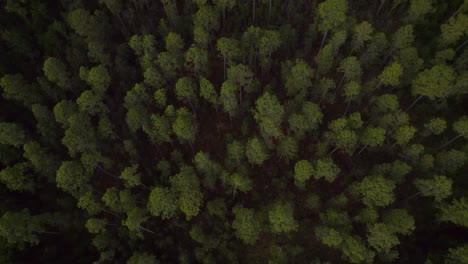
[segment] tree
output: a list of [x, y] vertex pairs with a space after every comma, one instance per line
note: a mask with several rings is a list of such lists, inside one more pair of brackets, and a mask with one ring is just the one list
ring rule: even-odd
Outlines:
[[431, 134], [435, 135], [439, 135], [443, 133], [447, 127], [446, 122], [444, 119], [440, 118], [433, 118], [428, 122], [424, 124], [424, 128]]
[[453, 123], [452, 127], [453, 129], [458, 135], [440, 147], [438, 148], [440, 149], [448, 145], [457, 139], [461, 137], [467, 138], [468, 132], [468, 117], [466, 116], [461, 116], [457, 121]]
[[127, 186], [130, 187], [135, 187], [141, 185], [142, 185], [141, 178], [141, 174], [137, 172], [138, 168], [138, 165], [136, 164], [131, 165], [133, 166], [127, 167], [121, 172], [121, 173], [119, 177], [120, 178], [125, 181]]
[[356, 155], [357, 157], [367, 146], [374, 147], [378, 147], [383, 145], [385, 139], [386, 133], [385, 129], [378, 127], [366, 127], [363, 132], [359, 139], [360, 143], [364, 145], [362, 148]]
[[185, 54], [185, 67], [193, 72], [197, 75], [199, 75], [202, 73], [206, 72], [208, 67], [208, 54], [206, 50], [197, 48], [196, 46], [191, 46], [187, 51]]
[[362, 71], [360, 63], [357, 58], [358, 57], [351, 56], [342, 60], [338, 69], [339, 71], [343, 73], [343, 77], [338, 85], [339, 88], [344, 79], [346, 79], [352, 81], [360, 82]]
[[216, 182], [217, 178], [221, 173], [222, 168], [219, 164], [209, 158], [211, 157], [206, 153], [202, 151], [199, 151], [194, 157], [194, 163], [198, 172], [203, 175], [204, 175], [205, 179], [205, 183], [207, 187], [212, 188], [213, 188]]
[[127, 264], [157, 264], [158, 262], [155, 256], [145, 252], [134, 252], [132, 256], [130, 257], [126, 263]]
[[254, 88], [252, 84], [254, 80], [254, 75], [250, 68], [246, 65], [242, 64], [238, 64], [233, 66], [230, 66], [227, 72], [227, 77], [229, 81], [231, 81], [236, 84], [239, 88], [239, 93], [240, 101], [242, 104], [242, 97], [243, 91], [250, 92], [254, 92]]
[[175, 91], [178, 100], [187, 102], [191, 107], [193, 111], [195, 111], [194, 104], [196, 104], [197, 100], [197, 87], [195, 82], [192, 78], [188, 77], [182, 77], [176, 82]]
[[86, 210], [87, 212], [90, 216], [94, 216], [105, 210], [102, 205], [98, 202], [97, 197], [91, 192], [93, 191], [89, 191], [84, 194], [85, 195], [80, 196], [78, 200], [77, 207]]
[[43, 69], [44, 73], [48, 80], [55, 83], [60, 87], [64, 89], [69, 89], [71, 86], [71, 82], [70, 75], [66, 68], [65, 64], [59, 59], [54, 57], [49, 57], [44, 63]]
[[412, 83], [412, 91], [413, 95], [419, 95], [413, 103], [409, 106], [407, 110], [408, 110], [418, 102], [422, 97], [427, 96], [430, 100], [434, 100], [438, 98], [442, 98], [448, 95], [451, 90], [453, 86], [453, 82], [457, 76], [454, 71], [451, 67], [444, 65], [436, 65], [431, 68], [423, 71], [418, 74]]
[[232, 80], [227, 80], [222, 84], [220, 92], [220, 98], [225, 112], [227, 112], [231, 118], [236, 115], [238, 108], [238, 102], [237, 97], [236, 95], [239, 88], [235, 84]]
[[388, 253], [395, 246], [399, 244], [399, 239], [386, 224], [382, 223], [377, 223], [368, 227], [368, 231], [367, 240], [370, 246], [380, 253]]
[[198, 132], [198, 124], [196, 120], [194, 115], [189, 112], [187, 108], [183, 107], [178, 109], [176, 115], [176, 119], [172, 126], [173, 131], [178, 138], [183, 142], [187, 142], [190, 144], [194, 143]]
[[467, 159], [468, 158], [465, 152], [453, 149], [448, 151], [439, 152], [436, 157], [436, 168], [440, 171], [444, 173], [454, 174], [460, 169], [464, 166]]
[[348, 104], [344, 114], [344, 117], [347, 113], [353, 97], [357, 97], [360, 93], [361, 89], [361, 87], [358, 83], [354, 81], [351, 81], [345, 85], [343, 92], [343, 95], [349, 98], [348, 100]]
[[78, 161], [63, 161], [60, 167], [57, 171], [56, 182], [58, 187], [69, 193], [75, 197], [80, 197], [85, 194], [89, 190], [90, 186], [88, 184], [89, 179], [85, 172], [82, 164]]
[[259, 48], [259, 53], [262, 58], [262, 62], [261, 63], [263, 71], [269, 70], [271, 66], [271, 57], [272, 53], [279, 49], [281, 45], [281, 41], [280, 34], [278, 31], [272, 30], [265, 30], [262, 35], [260, 39]]
[[324, 244], [331, 247], [336, 248], [343, 242], [344, 238], [342, 234], [333, 228], [326, 226], [319, 226], [315, 228], [315, 234], [318, 240], [322, 242]]
[[468, 202], [465, 197], [460, 198], [452, 200], [450, 204], [443, 204], [438, 207], [440, 211], [439, 215], [439, 220], [443, 222], [451, 222], [457, 225], [468, 227]]
[[276, 96], [269, 93], [270, 92], [266, 92], [260, 97], [259, 97], [255, 103], [256, 107], [254, 111], [253, 110], [253, 115], [258, 124], [260, 128], [261, 133], [265, 140], [269, 141], [273, 139], [278, 139], [282, 137], [281, 124], [283, 120], [285, 113], [283, 106], [279, 102]]
[[374, 31], [373, 25], [366, 21], [361, 22], [361, 23], [356, 25], [353, 29], [354, 33], [352, 37], [353, 41], [351, 42], [353, 43], [352, 48], [349, 54], [352, 54], [354, 50], [362, 48], [365, 44], [367, 42], [371, 40], [372, 39], [372, 35]]
[[110, 84], [111, 80], [111, 78], [105, 66], [103, 64], [93, 67], [88, 71], [85, 67], [81, 67], [80, 70], [80, 77], [89, 84], [92, 88], [95, 94], [101, 97], [103, 96]]
[[314, 162], [314, 166], [313, 175], [316, 180], [317, 180], [323, 177], [326, 181], [331, 182], [333, 182], [340, 173], [341, 172], [340, 168], [336, 165], [334, 163], [332, 159], [330, 158], [325, 158], [323, 159], [319, 159]]
[[43, 103], [44, 99], [38, 88], [33, 84], [27, 82], [22, 75], [18, 74], [12, 75], [8, 74], [3, 76], [0, 80], [0, 86], [3, 90], [2, 97], [8, 100], [18, 102], [22, 104], [27, 107], [31, 107], [31, 105], [38, 103]]
[[108, 224], [106, 220], [104, 219], [95, 218], [91, 218], [86, 221], [85, 226], [89, 233], [97, 234], [100, 233], [104, 231], [107, 224]]
[[174, 216], [177, 212], [178, 207], [177, 206], [177, 198], [174, 193], [171, 192], [169, 188], [155, 187], [151, 192], [148, 201], [147, 207], [150, 213], [155, 216], [159, 216], [163, 219], [168, 219]]
[[310, 163], [306, 160], [301, 160], [297, 162], [296, 163], [294, 167], [294, 176], [296, 184], [296, 185], [303, 186], [306, 181], [311, 178], [314, 172], [314, 169]]
[[266, 148], [264, 144], [258, 137], [254, 137], [247, 142], [247, 145], [245, 149], [245, 154], [249, 162], [253, 165], [260, 165], [269, 158], [269, 156]]
[[226, 76], [226, 65], [232, 65], [234, 62], [236, 60], [241, 56], [242, 52], [240, 48], [240, 44], [238, 40], [233, 38], [222, 37], [217, 40], [217, 49], [223, 58], [224, 72], [224, 76]]
[[468, 23], [468, 15], [459, 13], [458, 15], [450, 17], [447, 23], [441, 25], [441, 33], [442, 31], [440, 42], [445, 47], [452, 45], [458, 42], [462, 37], [467, 35], [466, 30]]
[[0, 142], [1, 144], [5, 144], [17, 147], [19, 147], [26, 143], [28, 138], [25, 132], [22, 127], [18, 124], [14, 123], [0, 122]]
[[22, 163], [17, 163], [11, 167], [7, 167], [0, 171], [0, 181], [5, 184], [7, 188], [13, 191], [24, 192], [22, 191], [32, 192], [36, 189], [36, 185], [34, 181], [33, 175], [29, 174], [28, 169], [29, 171], [29, 164], [26, 162], [20, 162]]
[[393, 62], [385, 67], [383, 71], [381, 73], [377, 78], [379, 81], [379, 85], [378, 83], [377, 87], [381, 85], [382, 84], [386, 86], [392, 86], [394, 87], [399, 85], [400, 81], [400, 77], [401, 77], [403, 73], [403, 69], [401, 65], [397, 62]]
[[269, 221], [273, 232], [277, 234], [294, 232], [298, 230], [299, 226], [297, 222], [294, 218], [294, 208], [291, 203], [280, 201], [276, 201], [273, 205], [269, 211], [268, 214]]
[[433, 196], [436, 202], [440, 202], [444, 199], [448, 197], [452, 194], [452, 190], [453, 180], [450, 179], [443, 175], [435, 175], [429, 179], [415, 179], [414, 184], [419, 191], [418, 193], [410, 197], [411, 198], [415, 196], [420, 194], [426, 197], [429, 196]]
[[348, 6], [347, 1], [343, 0], [328, 0], [321, 2], [318, 6], [318, 14], [319, 24], [318, 29], [325, 34], [324, 35], [320, 49], [322, 49], [324, 43], [328, 33], [328, 31], [332, 31], [335, 30], [344, 23], [347, 17], [347, 12]]
[[348, 154], [352, 154], [357, 144], [358, 138], [355, 132], [348, 128], [347, 120], [343, 118], [338, 119], [334, 120], [330, 123], [328, 127], [330, 131], [325, 133], [325, 137], [333, 144], [335, 145], [335, 149], [332, 150], [331, 154], [339, 148], [343, 148]]
[[415, 228], [415, 221], [413, 216], [409, 215], [405, 209], [392, 209], [383, 214], [383, 222], [388, 228], [390, 230], [394, 233], [405, 235], [409, 235]]
[[154, 232], [144, 227], [142, 227], [142, 224], [149, 219], [149, 217], [146, 210], [141, 208], [136, 207], [127, 213], [127, 219], [123, 221], [123, 225], [124, 225], [131, 231], [136, 233], [138, 237], [143, 238], [143, 234], [141, 232], [142, 230], [150, 233], [154, 234]]
[[449, 264], [460, 264], [465, 262], [468, 261], [468, 245], [466, 244], [462, 245], [464, 246], [455, 247], [457, 248], [452, 248], [448, 249], [448, 254], [446, 258], [444, 263]]
[[408, 16], [407, 14], [406, 20], [411, 23], [416, 23], [421, 21], [424, 17], [426, 15], [432, 11], [433, 9], [431, 0], [412, 0], [411, 2], [410, 0], [410, 5], [408, 11]]
[[0, 235], [7, 239], [8, 243], [13, 244], [20, 244], [27, 243], [31, 245], [36, 245], [40, 243], [39, 236], [40, 234], [45, 232], [43, 226], [40, 222], [37, 216], [32, 216], [29, 211], [29, 209], [22, 209], [21, 211], [15, 212], [8, 211], [4, 213], [0, 219]]
[[357, 236], [348, 236], [343, 242], [340, 247], [344, 255], [348, 259], [350, 263], [362, 263], [366, 261], [372, 261], [374, 257], [375, 253], [368, 251], [363, 241]]
[[357, 189], [359, 193], [363, 196], [362, 200], [365, 205], [371, 207], [384, 207], [389, 205], [394, 202], [395, 197], [394, 195], [395, 183], [381, 176], [367, 176], [358, 184]]
[[262, 222], [259, 215], [253, 210], [255, 209], [244, 208], [240, 206], [233, 207], [233, 213], [235, 217], [232, 223], [232, 226], [235, 231], [235, 235], [240, 239], [247, 245], [252, 245], [259, 239], [259, 235], [262, 230]]
[[213, 2], [216, 6], [217, 7], [222, 10], [223, 18], [223, 25], [225, 24], [225, 20], [226, 14], [225, 16], [226, 10], [230, 10], [235, 6], [236, 2], [235, 0], [214, 0]]
[[200, 97], [201, 97], [213, 105], [217, 110], [218, 105], [220, 105], [220, 99], [218, 93], [215, 89], [213, 84], [210, 81], [203, 77], [200, 77], [199, 80], [200, 93]]
[[301, 60], [296, 60], [294, 65], [291, 69], [289, 73], [286, 78], [285, 86], [288, 96], [294, 96], [304, 91], [312, 86], [312, 78], [314, 74], [313, 70], [305, 61]]

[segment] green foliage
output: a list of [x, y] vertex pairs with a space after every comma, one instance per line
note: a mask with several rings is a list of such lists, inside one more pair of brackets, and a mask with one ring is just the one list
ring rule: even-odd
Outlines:
[[388, 228], [394, 233], [405, 235], [409, 235], [415, 228], [415, 222], [414, 218], [410, 215], [409, 215], [407, 211], [403, 209], [391, 209], [383, 215], [383, 221]]
[[274, 138], [277, 139], [282, 137], [281, 124], [285, 114], [284, 110], [282, 106], [276, 97], [267, 92], [257, 99], [256, 104], [255, 102], [256, 107], [253, 113], [253, 117], [257, 122], [260, 128], [261, 133], [266, 140], [269, 140]]
[[370, 207], [384, 207], [390, 205], [395, 199], [394, 195], [395, 183], [381, 176], [366, 176], [358, 185], [358, 189], [359, 193], [363, 196], [362, 202], [366, 205]]
[[326, 158], [324, 159], [320, 159], [315, 161], [314, 164], [313, 177], [318, 180], [323, 177], [326, 181], [331, 182], [333, 182], [340, 173], [340, 168], [336, 166], [336, 165], [331, 158]]
[[283, 202], [279, 201], [274, 203], [271, 209], [269, 210], [268, 215], [269, 221], [271, 225], [272, 231], [279, 234], [284, 233], [294, 232], [298, 230], [299, 226], [298, 222], [294, 219], [294, 208], [291, 203]]
[[33, 192], [35, 188], [35, 183], [33, 177], [29, 172], [29, 165], [26, 161], [21, 163], [17, 163], [11, 167], [7, 167], [0, 171], [0, 181], [5, 184], [7, 188], [13, 191], [23, 192], [24, 191]]
[[468, 227], [468, 203], [467, 201], [464, 197], [458, 200], [454, 199], [450, 204], [444, 204], [439, 207], [440, 211], [439, 217], [440, 221], [444, 221], [451, 222], [457, 225]]
[[27, 136], [25, 132], [22, 127], [18, 124], [14, 123], [0, 122], [0, 143], [3, 144], [15, 146], [15, 147], [19, 147], [26, 143], [27, 139]]
[[395, 246], [399, 244], [399, 239], [386, 224], [382, 223], [377, 223], [368, 227], [368, 233], [367, 237], [369, 245], [373, 248], [380, 253], [389, 253], [391, 249]]
[[413, 94], [426, 96], [430, 99], [433, 100], [447, 96], [451, 90], [453, 85], [453, 82], [456, 76], [454, 71], [451, 67], [444, 65], [436, 65], [431, 68], [423, 71], [419, 73], [413, 81]]
[[151, 191], [150, 197], [149, 195], [148, 203], [147, 207], [150, 213], [155, 216], [159, 216], [163, 219], [168, 219], [176, 215], [177, 209], [177, 198], [168, 188], [156, 187]]
[[254, 165], [260, 165], [269, 158], [269, 156], [266, 148], [263, 142], [258, 137], [254, 137], [248, 141], [245, 150], [245, 154], [249, 162]]
[[333, 30], [340, 26], [346, 19], [347, 15], [346, 15], [348, 7], [347, 1], [343, 0], [328, 0], [319, 4], [318, 7], [319, 29], [320, 31], [325, 32], [329, 30]]
[[172, 125], [172, 129], [176, 136], [183, 142], [193, 143], [195, 141], [198, 130], [198, 123], [193, 114], [189, 112], [187, 108], [183, 107], [177, 110], [176, 114], [177, 114], [175, 122]]
[[0, 219], [0, 235], [6, 239], [10, 244], [20, 244], [27, 243], [33, 245], [38, 245], [40, 241], [38, 233], [39, 235], [44, 229], [36, 215], [33, 217], [28, 209], [23, 209], [17, 212], [8, 211], [4, 213]]
[[434, 196], [435, 201], [439, 202], [448, 197], [452, 194], [452, 189], [453, 181], [445, 176], [443, 175], [435, 175], [429, 179], [415, 179], [414, 184], [423, 196]]
[[236, 236], [244, 242], [245, 244], [250, 245], [254, 244], [259, 238], [259, 234], [262, 229], [262, 223], [260, 218], [258, 214], [252, 209], [245, 208], [237, 206], [233, 208], [233, 213], [235, 217], [232, 223], [232, 226], [235, 231]]
[[312, 166], [309, 161], [303, 160], [299, 160], [301, 161], [297, 161], [294, 167], [294, 177], [297, 184], [302, 185], [309, 179], [311, 178], [314, 172], [314, 168]]

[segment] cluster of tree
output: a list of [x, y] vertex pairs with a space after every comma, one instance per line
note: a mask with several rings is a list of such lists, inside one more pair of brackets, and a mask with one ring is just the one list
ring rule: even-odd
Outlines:
[[354, 0], [269, 1], [203, 0], [158, 1], [138, 0], [51, 0], [0, 0], [0, 51], [0, 196], [0, 263], [365, 263], [468, 263], [468, 182], [463, 172], [468, 168], [468, 1], [417, 0], [376, 1]]

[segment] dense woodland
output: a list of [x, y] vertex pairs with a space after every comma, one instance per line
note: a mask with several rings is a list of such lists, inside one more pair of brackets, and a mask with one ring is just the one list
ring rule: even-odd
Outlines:
[[1, 0], [0, 17], [0, 263], [120, 263], [137, 264], [170, 263], [468, 263], [468, 182], [466, 178], [468, 151], [468, 1], [456, 0], [160, 0]]

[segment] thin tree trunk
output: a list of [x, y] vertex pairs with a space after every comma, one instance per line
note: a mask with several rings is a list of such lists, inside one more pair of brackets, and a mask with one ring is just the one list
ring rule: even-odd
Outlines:
[[237, 185], [234, 186], [233, 195], [233, 200], [235, 197], [236, 192], [237, 188]]
[[323, 37], [319, 51], [319, 53], [322, 49], [326, 39], [328, 32], [328, 30], [327, 30], [324, 35]]
[[268, 20], [269, 24], [271, 20], [271, 14], [272, 4], [272, 0], [269, 0], [269, 13]]
[[453, 142], [459, 138], [463, 136], [463, 134], [461, 134], [457, 136], [443, 145], [438, 148], [437, 150], [439, 150]]
[[152, 234], [155, 234], [155, 232], [146, 228], [145, 228], [140, 225], [139, 228], [143, 230]]
[[336, 148], [332, 150], [329, 154], [330, 155], [334, 153], [338, 148], [339, 150], [339, 146], [336, 146], [338, 147], [334, 147]]
[[336, 92], [338, 92], [342, 84], [342, 83], [346, 76], [346, 73], [344, 73], [343, 76], [340, 81], [336, 90], [338, 91]]
[[226, 79], [226, 57], [227, 56], [223, 55], [223, 62], [224, 68], [223, 72], [224, 82]]
[[464, 42], [456, 48], [455, 52], [459, 52], [457, 51], [459, 50], [465, 45], [468, 43], [468, 40], [467, 40]]
[[381, 4], [378, 9], [376, 13], [376, 15], [378, 15], [385, 2], [385, 0], [382, 0]]
[[393, 145], [392, 143], [392, 146], [387, 150], [389, 151], [393, 149], [393, 147], [395, 147], [398, 142], [397, 140]]
[[255, 26], [255, 12], [256, 4], [256, 0], [253, 0], [253, 20], [252, 25]]
[[371, 96], [373, 93], [375, 91], [379, 88], [382, 83], [382, 81], [379, 81], [379, 82], [368, 95], [369, 96]]
[[360, 155], [360, 153], [366, 149], [368, 145], [366, 145], [368, 144], [364, 145], [361, 149], [355, 156], [356, 157]]
[[424, 97], [424, 95], [420, 95], [406, 110], [404, 111], [406, 112], [412, 108], [418, 101]]
[[347, 106], [347, 107], [343, 116], [345, 116], [347, 113], [351, 103], [352, 97], [353, 96], [350, 96]]
[[356, 41], [353, 45], [353, 46], [349, 54], [348, 53], [348, 57], [352, 54], [355, 49], [356, 45]]

